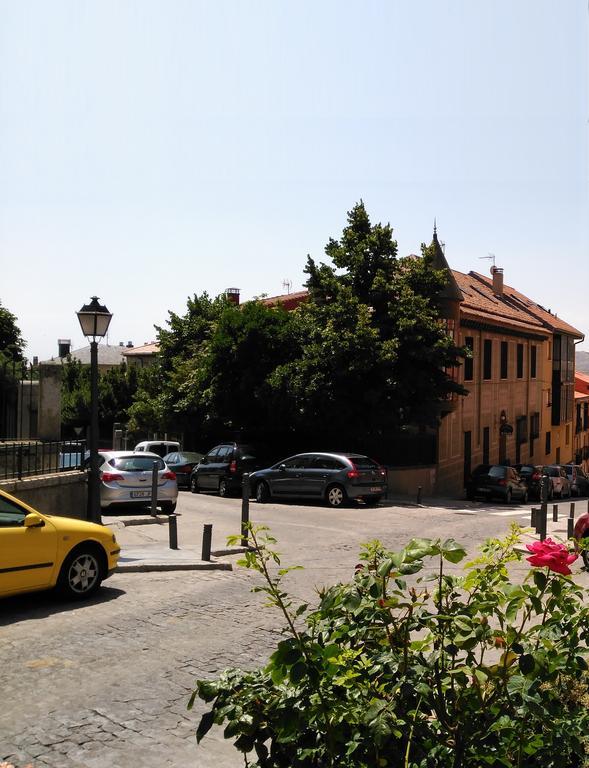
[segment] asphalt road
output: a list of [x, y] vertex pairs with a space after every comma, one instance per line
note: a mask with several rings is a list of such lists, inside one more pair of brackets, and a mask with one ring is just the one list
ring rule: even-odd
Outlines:
[[[138, 765], [212, 768], [240, 766], [244, 763], [218, 730], [211, 732], [197, 748], [194, 734], [203, 706], [188, 713], [186, 705], [196, 679], [213, 676], [228, 666], [250, 668], [262, 664], [278, 641], [282, 624], [279, 614], [263, 606], [263, 597], [250, 591], [258, 576], [235, 566], [234, 571], [115, 574], [92, 601], [81, 604], [63, 603], [49, 593], [4, 600], [0, 606], [0, 691], [0, 757], [22, 767], [30, 761], [35, 768], [125, 768]], [[412, 536], [455, 538], [472, 551], [487, 537], [502, 535], [512, 521], [528, 524], [530, 506], [497, 506], [461, 502], [425, 507], [387, 505], [332, 510], [322, 506], [285, 504], [251, 505], [251, 522], [269, 525], [283, 555], [283, 564], [301, 564], [305, 570], [292, 572], [287, 583], [292, 594], [304, 601], [314, 599], [317, 587], [350, 578], [362, 543], [377, 538], [390, 548], [401, 548]], [[224, 547], [227, 534], [238, 534], [242, 501], [182, 492], [179, 503], [179, 546], [199, 544], [203, 523], [213, 523], [213, 548]], [[166, 541], [167, 531], [160, 525], [125, 528], [119, 537], [124, 544]], [[560, 505], [562, 519], [553, 529], [565, 537], [568, 502]], [[580, 501], [576, 509], [586, 511], [587, 501]]]

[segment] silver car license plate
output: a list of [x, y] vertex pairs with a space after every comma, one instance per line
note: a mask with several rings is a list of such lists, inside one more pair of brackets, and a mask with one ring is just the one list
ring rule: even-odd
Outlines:
[[151, 496], [151, 492], [149, 491], [131, 491], [130, 493], [130, 497], [133, 498], [150, 498]]
[[369, 491], [375, 493], [379, 493], [383, 491], [384, 489], [381, 487], [370, 487]]

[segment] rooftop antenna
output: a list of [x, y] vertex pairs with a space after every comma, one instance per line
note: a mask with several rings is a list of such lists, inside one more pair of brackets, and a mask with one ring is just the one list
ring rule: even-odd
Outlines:
[[286, 292], [286, 294], [290, 294], [292, 286], [292, 281], [288, 279], [284, 279], [282, 283], [283, 288]]
[[493, 269], [495, 266], [495, 254], [491, 253], [490, 252], [487, 256], [479, 257], [478, 256], [479, 259], [492, 260], [493, 264]]

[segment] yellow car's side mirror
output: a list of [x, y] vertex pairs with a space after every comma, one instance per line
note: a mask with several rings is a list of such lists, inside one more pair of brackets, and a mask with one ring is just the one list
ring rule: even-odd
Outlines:
[[35, 512], [31, 512], [25, 516], [24, 521], [24, 526], [28, 528], [35, 527], [41, 527], [45, 526], [45, 522], [41, 516]]

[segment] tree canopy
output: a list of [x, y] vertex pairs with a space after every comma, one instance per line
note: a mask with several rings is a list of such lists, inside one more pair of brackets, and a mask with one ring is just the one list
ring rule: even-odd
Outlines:
[[17, 317], [0, 303], [0, 356], [5, 360], [14, 361], [19, 361], [23, 359], [23, 351], [25, 343], [21, 335], [21, 331], [17, 325]]
[[362, 201], [351, 210], [340, 240], [330, 239], [324, 251], [330, 263], [318, 263], [308, 256], [306, 267], [308, 299], [292, 312], [256, 299], [237, 307], [223, 296], [213, 299], [206, 294], [188, 299], [185, 315], [170, 313], [167, 328], [157, 328], [160, 347], [159, 360], [141, 386], [130, 412], [133, 428], [175, 429], [194, 436], [198, 447], [207, 448], [207, 441], [233, 435], [279, 443], [284, 451], [306, 448], [341, 450], [368, 450], [408, 424], [435, 424], [441, 405], [451, 393], [464, 393], [446, 372], [459, 363], [460, 351], [447, 331], [436, 299], [448, 280], [445, 272], [433, 268], [433, 250], [423, 245], [421, 256], [399, 258], [391, 225], [372, 224]]

